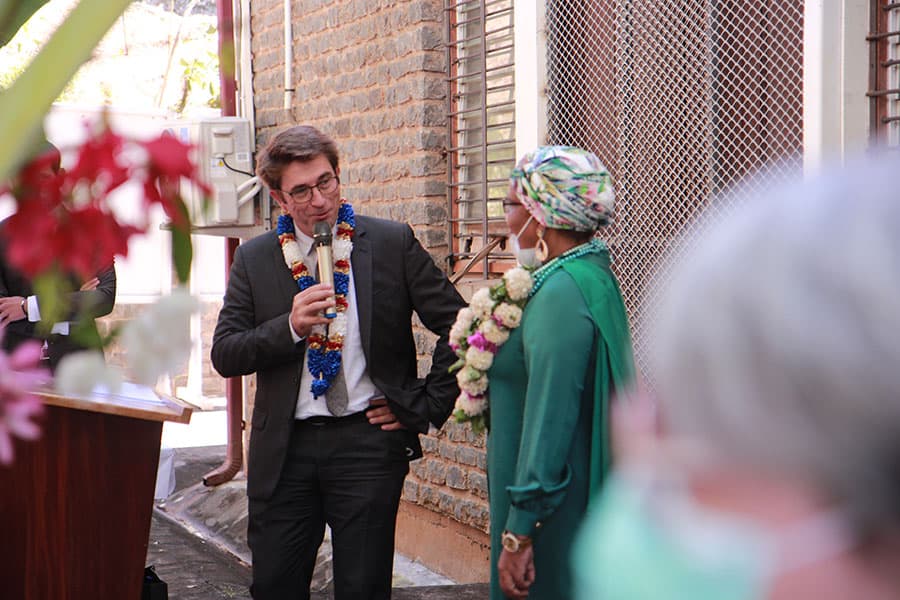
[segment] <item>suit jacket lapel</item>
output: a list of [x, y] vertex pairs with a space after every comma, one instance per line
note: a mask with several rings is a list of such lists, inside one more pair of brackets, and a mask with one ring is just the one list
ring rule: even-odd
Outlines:
[[290, 269], [286, 264], [282, 250], [276, 233], [272, 260], [277, 263], [276, 272], [279, 274], [277, 278], [278, 282], [278, 294], [284, 298], [287, 305], [287, 310], [290, 311], [293, 301], [293, 297], [298, 293], [299, 289], [291, 273]]
[[353, 240], [353, 247], [351, 255], [351, 266], [354, 283], [361, 342], [366, 360], [370, 358], [370, 352], [372, 313], [372, 268], [373, 258], [370, 242], [366, 235], [365, 226], [357, 219]]

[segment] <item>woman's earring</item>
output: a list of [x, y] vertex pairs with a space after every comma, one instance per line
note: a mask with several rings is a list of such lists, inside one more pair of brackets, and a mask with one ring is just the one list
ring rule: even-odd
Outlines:
[[542, 263], [546, 261], [549, 254], [549, 250], [546, 242], [543, 238], [544, 232], [544, 228], [540, 227], [537, 232], [538, 240], [536, 246], [535, 253], [535, 257]]

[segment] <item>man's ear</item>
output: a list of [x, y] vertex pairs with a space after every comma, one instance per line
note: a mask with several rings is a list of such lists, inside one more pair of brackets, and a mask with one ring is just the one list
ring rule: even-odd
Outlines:
[[286, 203], [283, 198], [283, 193], [277, 190], [270, 190], [270, 197], [272, 198], [285, 214], [289, 214], [288, 208]]
[[335, 168], [335, 175], [338, 177], [340, 177], [340, 168], [339, 166]]

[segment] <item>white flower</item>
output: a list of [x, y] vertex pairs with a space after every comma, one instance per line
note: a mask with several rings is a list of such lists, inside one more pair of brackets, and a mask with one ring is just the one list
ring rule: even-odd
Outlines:
[[481, 371], [487, 371], [491, 366], [493, 359], [493, 353], [481, 350], [475, 347], [470, 347], [466, 352], [465, 360], [466, 364]]
[[500, 320], [501, 324], [508, 329], [516, 329], [521, 323], [522, 311], [518, 306], [507, 303], [501, 303], [494, 311], [493, 316]]
[[514, 301], [518, 301], [528, 297], [533, 285], [533, 281], [531, 275], [524, 269], [518, 267], [508, 270], [503, 278], [504, 278], [507, 293], [510, 299]]
[[472, 395], [481, 395], [487, 390], [488, 384], [488, 379], [482, 372], [470, 367], [465, 367], [458, 372], [457, 379], [460, 389]]
[[449, 343], [457, 347], [462, 347], [466, 342], [466, 340], [470, 332], [466, 329], [462, 329], [455, 324], [451, 329], [449, 333]]
[[475, 317], [474, 311], [470, 307], [465, 307], [459, 310], [454, 327], [457, 327], [462, 330], [466, 330], [470, 329]]
[[335, 317], [331, 319], [328, 330], [330, 336], [340, 335], [343, 340], [347, 333], [347, 316], [345, 310], [337, 313]]
[[292, 267], [296, 263], [302, 261], [302, 252], [299, 245], [295, 240], [285, 242], [282, 246], [283, 254], [286, 263], [288, 267]]
[[199, 308], [198, 303], [187, 291], [180, 289], [167, 296], [162, 298], [138, 317], [129, 322], [123, 329], [121, 339], [131, 374], [136, 382], [153, 387], [161, 375], [176, 368], [189, 357], [191, 348], [190, 315]]
[[57, 391], [64, 395], [86, 396], [91, 394], [96, 386], [104, 386], [111, 392], [115, 393], [120, 389], [123, 379], [123, 374], [118, 368], [106, 364], [101, 353], [96, 351], [82, 351], [68, 355], [62, 359], [55, 373], [54, 384]]
[[479, 326], [479, 329], [485, 338], [490, 342], [499, 346], [505, 343], [510, 335], [508, 330], [500, 327], [491, 319], [483, 321]]
[[336, 237], [333, 242], [333, 250], [334, 260], [349, 260], [352, 250], [352, 241], [348, 239], [344, 239], [339, 237]]
[[490, 316], [494, 303], [493, 299], [490, 296], [490, 290], [487, 288], [481, 288], [474, 293], [470, 303], [470, 307], [476, 318], [483, 320], [488, 318]]
[[470, 417], [479, 415], [483, 413], [487, 405], [487, 400], [485, 396], [474, 396], [462, 391], [457, 399], [456, 408], [461, 410]]
[[474, 318], [474, 313], [469, 307], [464, 307], [458, 313], [457, 318], [449, 333], [449, 342], [454, 345], [461, 347], [466, 344], [466, 339], [471, 332], [471, 328]]

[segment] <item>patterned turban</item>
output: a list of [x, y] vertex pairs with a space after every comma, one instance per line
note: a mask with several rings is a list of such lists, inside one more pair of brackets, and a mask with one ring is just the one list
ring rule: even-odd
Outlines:
[[563, 146], [544, 146], [524, 155], [511, 174], [510, 181], [517, 197], [540, 224], [548, 228], [592, 232], [607, 224], [613, 215], [614, 195], [611, 179], [607, 170], [595, 155], [579, 148]]

